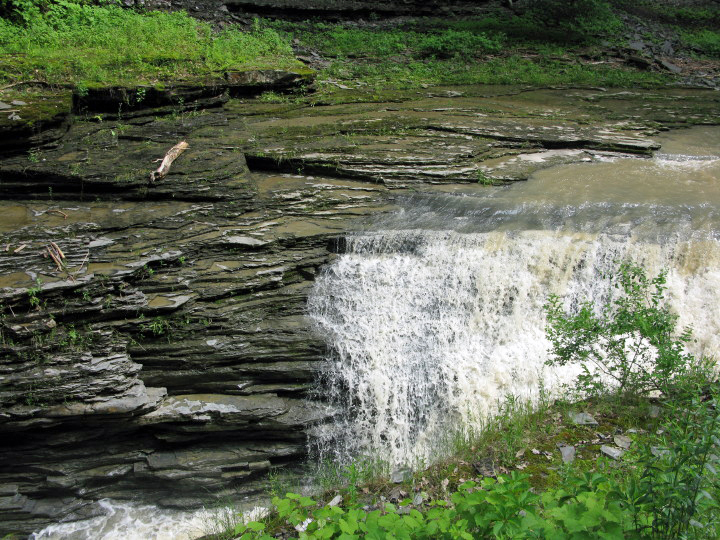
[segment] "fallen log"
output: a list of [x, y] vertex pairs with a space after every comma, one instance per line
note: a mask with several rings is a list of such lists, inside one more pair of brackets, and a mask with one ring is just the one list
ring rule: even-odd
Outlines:
[[181, 141], [170, 149], [166, 154], [157, 170], [152, 172], [150, 175], [150, 181], [152, 182], [162, 178], [167, 175], [172, 164], [189, 146], [186, 141]]

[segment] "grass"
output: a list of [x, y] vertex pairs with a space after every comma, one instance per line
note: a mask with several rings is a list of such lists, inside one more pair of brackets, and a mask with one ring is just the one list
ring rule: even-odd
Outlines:
[[681, 33], [683, 41], [701, 55], [713, 58], [720, 58], [720, 34], [717, 30], [703, 29], [692, 31], [685, 31]]
[[334, 62], [320, 74], [320, 79], [326, 78], [346, 84], [359, 80], [369, 87], [384, 88], [415, 88], [424, 85], [507, 84], [539, 86], [562, 85], [576, 85], [622, 87], [658, 87], [666, 84], [673, 79], [666, 74], [636, 71], [608, 65], [590, 66], [574, 62], [570, 56], [567, 60], [546, 58], [542, 56], [529, 57], [525, 55], [516, 54], [508, 56], [500, 56], [488, 58], [481, 62], [469, 62], [454, 60], [446, 61], [434, 59], [425, 61], [410, 60], [406, 62], [389, 61], [380, 59], [365, 62], [340, 60]]
[[[327, 94], [337, 90], [333, 83], [352, 82], [373, 88], [414, 88], [422, 85], [515, 84], [538, 86], [569, 85], [619, 87], [658, 87], [674, 80], [670, 74], [645, 72], [609, 64], [588, 64], [587, 54], [602, 59], [600, 41], [619, 44], [622, 24], [603, 0], [580, 0], [596, 7], [595, 16], [553, 21], [551, 12], [532, 8], [518, 15], [508, 11], [457, 20], [423, 19], [397, 26], [376, 25], [361, 28], [342, 23], [259, 21], [247, 32], [231, 28], [216, 32], [209, 24], [195, 20], [185, 13], [141, 12], [110, 5], [90, 5], [63, 0], [47, 5], [44, 12], [32, 6], [13, 20], [0, 18], [0, 81], [39, 80], [53, 84], [90, 88], [95, 86], [160, 84], [172, 81], [199, 81], [216, 79], [228, 70], [263, 69], [308, 69], [295, 58], [290, 44], [293, 40], [331, 60], [318, 79], [333, 81], [320, 87]], [[702, 55], [719, 56], [720, 38], [711, 23], [718, 17], [714, 9], [692, 10], [678, 8], [678, 20], [687, 22], [682, 34], [685, 43]]]
[[247, 33], [232, 29], [214, 32], [209, 24], [195, 20], [185, 13], [138, 12], [114, 6], [93, 6], [61, 1], [50, 6], [46, 12], [28, 15], [24, 24], [0, 18], [0, 79], [14, 81], [38, 79], [51, 84], [78, 84], [86, 86], [136, 84], [152, 84], [160, 82], [205, 79], [216, 77], [227, 70], [305, 68], [295, 59], [288, 41], [272, 29], [257, 26]]
[[418, 21], [399, 27], [380, 27], [358, 28], [349, 25], [311, 22], [296, 23], [277, 21], [263, 23], [291, 39], [299, 40], [304, 47], [315, 50], [332, 61], [319, 74], [320, 87], [327, 93], [334, 93], [337, 83], [350, 86], [354, 82], [368, 88], [415, 88], [424, 85], [511, 84], [539, 86], [572, 85], [618, 87], [660, 87], [673, 80], [672, 76], [599, 63], [590, 65], [581, 55], [596, 52], [599, 38], [616, 39], [619, 20], [613, 17], [574, 26], [575, 31], [540, 23], [533, 14], [517, 16], [502, 14], [458, 20], [435, 19]]

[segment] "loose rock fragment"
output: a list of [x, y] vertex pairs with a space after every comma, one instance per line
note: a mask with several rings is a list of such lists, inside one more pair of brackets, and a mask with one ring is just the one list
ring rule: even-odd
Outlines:
[[411, 471], [407, 468], [402, 468], [394, 471], [391, 476], [391, 481], [394, 483], [401, 483], [408, 480], [411, 476]]
[[616, 435], [613, 440], [616, 445], [621, 448], [626, 450], [629, 449], [632, 444], [632, 439], [624, 435]]
[[570, 413], [570, 418], [573, 423], [577, 425], [598, 425], [598, 422], [588, 413], [582, 412], [577, 413]]
[[603, 445], [600, 449], [602, 453], [615, 460], [619, 460], [622, 456], [625, 451], [619, 448], [605, 445]]
[[562, 460], [565, 463], [571, 463], [575, 460], [576, 450], [574, 446], [559, 446], [559, 450], [561, 454]]

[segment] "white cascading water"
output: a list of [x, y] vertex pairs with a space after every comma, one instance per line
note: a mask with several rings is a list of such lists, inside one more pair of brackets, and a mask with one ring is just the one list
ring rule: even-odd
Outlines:
[[345, 251], [319, 278], [309, 302], [309, 312], [328, 341], [330, 352], [320, 392], [342, 411], [336, 423], [321, 428], [315, 446], [320, 457], [345, 462], [363, 455], [388, 462], [391, 467], [414, 466], [432, 461], [448, 449], [453, 437], [477, 430], [507, 395], [531, 399], [543, 388], [552, 391], [575, 377], [574, 368], [550, 369], [544, 365], [548, 355], [543, 305], [551, 293], [564, 297], [568, 309], [586, 300], [605, 301], [611, 291], [604, 274], [612, 273], [620, 260], [631, 259], [645, 267], [651, 276], [668, 269], [668, 297], [682, 327], [691, 326], [697, 341], [692, 347], [694, 354], [716, 355], [720, 346], [720, 247], [716, 235], [720, 222], [714, 211], [720, 200], [720, 152], [703, 157], [672, 154], [649, 160], [622, 160], [612, 163], [576, 165], [543, 172], [526, 184], [480, 197], [439, 196], [414, 199], [403, 205], [403, 210], [361, 233], [348, 237]]

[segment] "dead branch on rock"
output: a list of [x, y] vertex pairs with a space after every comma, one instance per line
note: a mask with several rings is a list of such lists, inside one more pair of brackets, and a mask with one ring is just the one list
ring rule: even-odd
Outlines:
[[52, 259], [55, 263], [57, 265], [58, 271], [62, 272], [64, 270], [63, 265], [63, 263], [61, 259], [49, 246], [46, 247], [47, 252]]
[[170, 166], [189, 146], [186, 141], [181, 141], [170, 149], [166, 154], [157, 170], [150, 174], [150, 181], [152, 182], [162, 178], [168, 174]]
[[50, 242], [50, 244], [61, 259], [65, 259], [65, 255], [64, 254], [57, 244], [54, 242]]
[[74, 276], [77, 276], [82, 270], [85, 264], [88, 262], [90, 251], [88, 250], [80, 266], [71, 276], [74, 281]]
[[75, 280], [74, 276], [67, 270], [67, 265], [64, 260], [66, 258], [65, 255], [58, 245], [54, 242], [50, 242], [50, 243], [46, 248], [47, 253], [57, 265], [58, 271], [63, 272], [63, 271], [67, 272], [69, 278], [74, 282]]
[[67, 219], [67, 214], [57, 209], [49, 209], [51, 210], [47, 210], [46, 213], [57, 213], [62, 216], [63, 216], [64, 219]]

